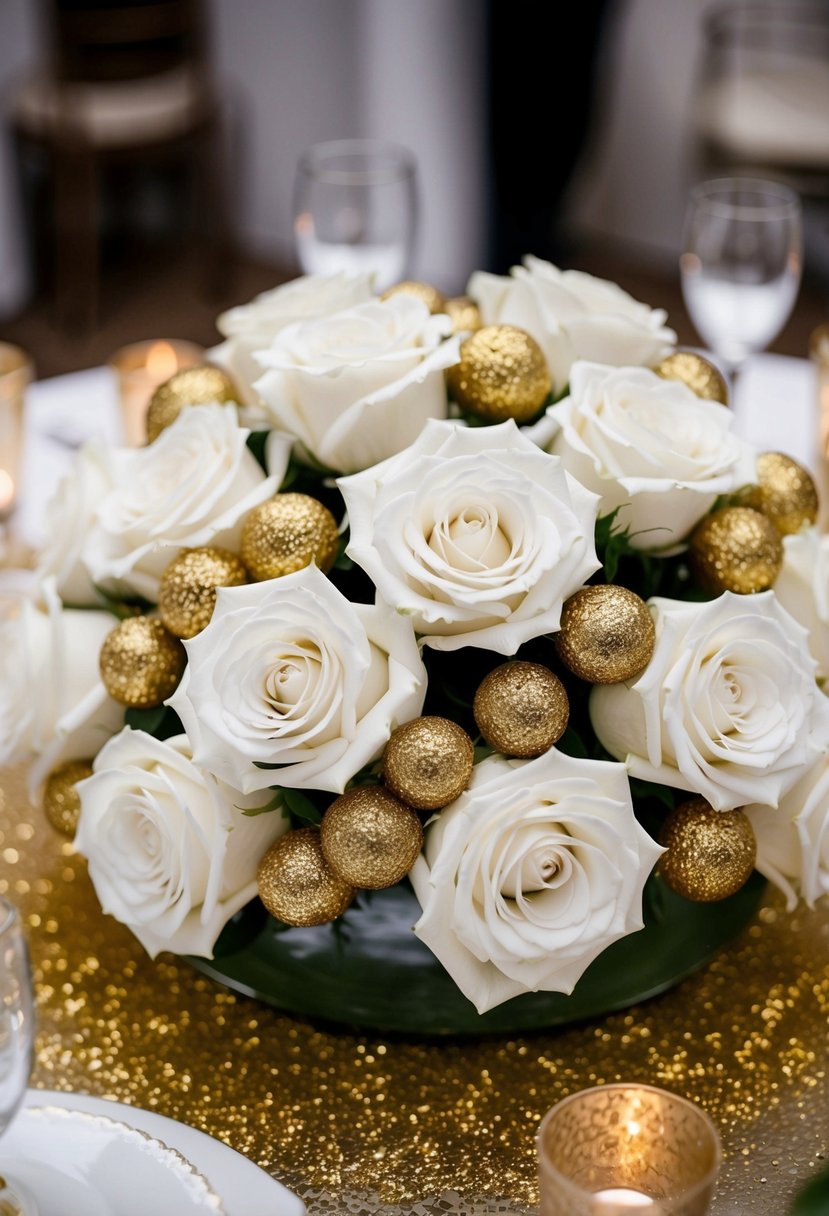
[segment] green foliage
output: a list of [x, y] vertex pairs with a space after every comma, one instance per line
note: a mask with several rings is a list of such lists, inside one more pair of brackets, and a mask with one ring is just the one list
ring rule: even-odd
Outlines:
[[262, 806], [244, 809], [239, 807], [245, 817], [256, 817], [262, 814], [269, 813], [278, 810], [284, 813], [285, 807], [285, 802], [282, 790], [275, 788], [272, 798]]
[[790, 1211], [790, 1216], [829, 1216], [829, 1168], [827, 1168], [801, 1188], [798, 1192]]
[[265, 451], [267, 439], [270, 432], [267, 430], [250, 432], [247, 439], [247, 446], [265, 473], [268, 473], [265, 455]]
[[142, 731], [161, 741], [184, 733], [184, 729], [178, 716], [172, 708], [162, 705], [150, 708], [128, 708], [125, 712], [125, 724], [133, 729]]
[[293, 827], [318, 826], [322, 818], [322, 811], [317, 807], [312, 799], [303, 792], [295, 789], [282, 788], [278, 791], [291, 819]]

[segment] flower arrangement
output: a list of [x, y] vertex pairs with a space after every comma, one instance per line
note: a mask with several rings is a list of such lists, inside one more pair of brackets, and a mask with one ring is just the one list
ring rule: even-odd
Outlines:
[[829, 892], [829, 704], [820, 688], [829, 664], [828, 540], [817, 533], [815, 488], [807, 472], [783, 454], [759, 454], [733, 432], [721, 377], [703, 358], [677, 351], [663, 314], [633, 300], [614, 285], [529, 258], [509, 276], [472, 275], [469, 298], [445, 302], [427, 285], [406, 283], [375, 299], [367, 276], [304, 277], [223, 315], [210, 367], [177, 374], [150, 403], [146, 447], [111, 451], [87, 444], [52, 502], [36, 591], [0, 623], [1, 760], [27, 759], [52, 823], [75, 836], [103, 909], [131, 928], [151, 956], [163, 949], [209, 957], [222, 930], [257, 894], [281, 924], [300, 928], [358, 916], [371, 891], [409, 882], [421, 910], [413, 929], [480, 1013], [529, 990], [570, 993], [594, 958], [645, 923], [645, 886], [665, 882], [687, 900], [716, 901], [736, 893], [756, 867], [796, 902]]

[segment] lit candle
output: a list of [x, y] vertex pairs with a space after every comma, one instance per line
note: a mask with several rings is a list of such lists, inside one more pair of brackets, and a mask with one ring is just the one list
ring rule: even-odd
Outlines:
[[6, 470], [0, 467], [0, 516], [8, 511], [14, 502], [15, 490], [15, 484], [11, 474]]
[[152, 393], [178, 371], [201, 363], [205, 350], [195, 343], [172, 339], [164, 340], [160, 339], [134, 343], [117, 350], [110, 358], [109, 365], [118, 375], [123, 437], [128, 446], [141, 446], [146, 440], [146, 412]]
[[32, 364], [25, 352], [19, 347], [6, 343], [0, 343], [0, 520], [9, 515], [14, 506], [19, 480], [19, 469], [22, 449], [24, 393], [32, 377]]
[[609, 1188], [594, 1193], [597, 1211], [603, 1213], [610, 1208], [642, 1209], [654, 1206], [654, 1200], [649, 1196], [636, 1190], [625, 1187]]

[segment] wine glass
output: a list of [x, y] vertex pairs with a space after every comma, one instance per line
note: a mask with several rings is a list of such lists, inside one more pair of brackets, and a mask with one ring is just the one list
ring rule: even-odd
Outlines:
[[404, 278], [412, 256], [417, 220], [416, 162], [412, 153], [404, 147], [375, 140], [340, 140], [314, 145], [302, 154], [297, 165], [294, 200], [294, 237], [299, 261], [304, 273], [320, 274], [374, 272], [374, 288], [379, 292]]
[[[0, 897], [0, 1138], [10, 1124], [24, 1098], [33, 1060], [34, 1034], [34, 1012], [28, 953], [18, 912], [12, 905]], [[5, 1167], [0, 1163], [0, 1212], [18, 1212], [22, 1214], [36, 1210], [33, 1202], [5, 1171]]]
[[684, 247], [680, 262], [683, 296], [691, 319], [703, 341], [733, 376], [750, 353], [762, 350], [777, 336], [792, 310], [800, 282], [802, 259], [801, 208], [797, 192], [777, 182], [740, 177], [715, 179], [701, 183], [692, 190], [686, 221]]

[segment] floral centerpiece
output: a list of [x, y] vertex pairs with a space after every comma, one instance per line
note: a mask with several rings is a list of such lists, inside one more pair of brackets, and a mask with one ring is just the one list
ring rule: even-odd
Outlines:
[[347, 964], [349, 928], [370, 915], [376, 892], [405, 888], [413, 912], [405, 930], [425, 944], [480, 1014], [525, 992], [571, 993], [595, 959], [660, 915], [660, 889], [699, 906], [735, 897], [756, 868], [787, 894], [812, 903], [829, 889], [829, 705], [820, 687], [829, 667], [828, 541], [815, 531], [817, 502], [810, 475], [784, 454], [758, 453], [734, 432], [722, 378], [702, 357], [677, 351], [664, 317], [608, 283], [529, 258], [509, 276], [472, 275], [469, 298], [446, 301], [425, 284], [406, 283], [375, 299], [368, 277], [300, 278], [222, 316], [209, 366], [177, 374], [149, 403], [147, 446], [133, 450], [85, 446], [51, 505], [35, 591], [2, 620], [2, 760], [27, 759], [52, 823], [74, 835], [104, 910], [128, 926], [152, 956], [164, 949], [208, 958], [228, 933], [244, 936], [251, 907], [286, 939], [332, 921]]

